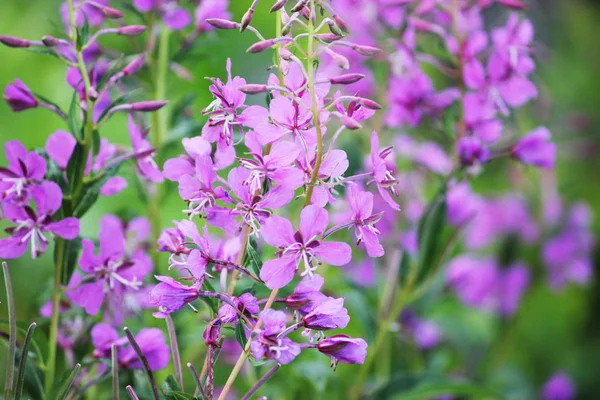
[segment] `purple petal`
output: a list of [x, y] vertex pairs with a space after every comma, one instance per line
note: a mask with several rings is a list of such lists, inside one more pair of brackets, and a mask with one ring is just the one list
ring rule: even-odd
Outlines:
[[75, 238], [79, 235], [80, 225], [79, 220], [73, 217], [69, 217], [57, 222], [51, 223], [47, 225], [47, 229], [52, 232], [64, 239], [71, 240]]
[[100, 190], [100, 195], [108, 197], [115, 195], [119, 193], [126, 188], [127, 188], [128, 184], [126, 180], [122, 177], [110, 177], [104, 184]]
[[300, 230], [302, 233], [306, 243], [311, 239], [319, 236], [325, 232], [329, 223], [329, 217], [327, 212], [324, 208], [314, 205], [309, 205], [302, 210], [300, 217]]
[[260, 277], [268, 288], [273, 290], [281, 288], [287, 285], [293, 279], [296, 269], [296, 259], [289, 257], [284, 258], [278, 258], [270, 260], [264, 263], [260, 273]]
[[324, 242], [314, 249], [314, 254], [330, 265], [339, 266], [345, 265], [351, 261], [352, 257], [352, 252], [350, 247], [348, 244], [341, 242]]
[[294, 230], [290, 221], [280, 216], [271, 216], [262, 227], [261, 230], [264, 240], [273, 247], [284, 248], [295, 242], [294, 235]]

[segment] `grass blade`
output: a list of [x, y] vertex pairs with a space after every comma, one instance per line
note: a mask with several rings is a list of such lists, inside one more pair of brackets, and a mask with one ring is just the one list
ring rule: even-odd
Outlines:
[[15, 400], [20, 400], [22, 393], [25, 379], [26, 365], [28, 358], [29, 348], [31, 341], [31, 339], [35, 331], [37, 325], [34, 321], [29, 327], [26, 334], [21, 351], [21, 355], [19, 365], [17, 377], [17, 385], [15, 391]]
[[77, 363], [73, 369], [69, 376], [63, 384], [61, 388], [57, 397], [56, 396], [57, 400], [62, 400], [66, 399], [69, 393], [74, 381], [79, 373], [81, 369], [81, 364]]
[[133, 349], [136, 353], [139, 359], [148, 378], [153, 394], [155, 400], [160, 400], [159, 394], [153, 374], [150, 368], [147, 360], [136, 341], [133, 335], [129, 329], [125, 326], [124, 330], [131, 345]]
[[112, 343], [111, 347], [112, 377], [113, 400], [119, 400], [119, 377], [118, 362], [117, 345]]
[[4, 394], [4, 399], [11, 399], [13, 394], [14, 376], [17, 331], [16, 318], [16, 314], [14, 306], [14, 298], [12, 284], [7, 263], [3, 261], [2, 266], [5, 283], [7, 304], [8, 308], [9, 324], [9, 345], [7, 358], [6, 375]]

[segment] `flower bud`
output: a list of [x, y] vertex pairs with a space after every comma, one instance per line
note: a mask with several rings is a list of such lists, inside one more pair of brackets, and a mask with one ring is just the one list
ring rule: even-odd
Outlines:
[[247, 10], [247, 11], [242, 18], [241, 22], [240, 31], [241, 32], [242, 32], [249, 26], [251, 22], [253, 17], [254, 10], [255, 9], [251, 8]]
[[332, 51], [329, 51], [330, 56], [331, 56], [336, 64], [341, 68], [346, 70], [350, 68], [350, 64], [348, 59], [345, 57], [339, 54]]
[[30, 42], [27, 40], [11, 36], [0, 36], [0, 43], [1, 43], [9, 47], [16, 48], [27, 48], [30, 46]]
[[262, 84], [247, 84], [239, 87], [238, 86], [238, 90], [246, 94], [258, 94], [263, 93], [267, 91], [267, 86]]
[[288, 0], [279, 0], [274, 4], [270, 10], [271, 13], [279, 10], [284, 7]]
[[145, 101], [141, 102], [133, 103], [131, 105], [131, 110], [133, 111], [150, 112], [158, 110], [165, 106], [167, 103], [167, 101]]
[[227, 30], [236, 29], [239, 27], [239, 24], [235, 22], [229, 20], [217, 18], [209, 18], [211, 19], [206, 19], [206, 22], [214, 27], [218, 29], [223, 29]]
[[362, 127], [362, 126], [359, 122], [352, 118], [345, 115], [341, 115], [340, 118], [341, 121], [345, 127], [351, 130], [355, 130], [363, 128]]
[[362, 55], [367, 56], [373, 56], [381, 52], [382, 52], [382, 50], [378, 48], [370, 46], [362, 45], [354, 45], [352, 46], [353, 50]]
[[17, 112], [37, 107], [38, 103], [35, 97], [28, 87], [21, 81], [15, 78], [14, 83], [10, 84], [6, 87], [4, 97], [12, 111]]
[[332, 18], [335, 22], [338, 27], [344, 32], [350, 32], [346, 23], [342, 18], [337, 15], [333, 15]]
[[98, 97], [98, 93], [96, 89], [93, 87], [92, 86], [89, 90], [88, 94], [88, 98], [92, 100], [92, 101], [96, 101]]
[[331, 43], [340, 39], [341, 39], [341, 37], [333, 33], [328, 33], [324, 34], [316, 34], [315, 37], [319, 40], [325, 43]]
[[249, 48], [248, 48], [247, 52], [252, 53], [260, 53], [270, 48], [275, 44], [275, 40], [273, 39], [270, 39], [266, 40], [260, 41], [256, 43]]
[[280, 52], [279, 50], [280, 56], [281, 58], [286, 61], [291, 61], [293, 55], [288, 49], [284, 48], [280, 48]]
[[307, 20], [309, 20], [311, 17], [309, 8], [305, 6], [305, 7], [300, 10], [299, 13], [301, 15]]
[[383, 107], [376, 102], [372, 100], [365, 98], [360, 98], [359, 96], [358, 100], [357, 100], [359, 104], [368, 109], [375, 110], [379, 110]]
[[293, 8], [292, 6], [291, 12], [300, 12], [305, 6], [308, 2], [308, 0], [299, 0]]
[[97, 9], [101, 12], [106, 16], [110, 18], [115, 19], [123, 18], [124, 14], [120, 11], [114, 8], [97, 3], [92, 1], [88, 1], [87, 4]]
[[332, 21], [331, 20], [328, 24], [329, 30], [335, 35], [339, 37], [343, 37], [344, 35], [344, 34], [340, 28]]
[[124, 76], [128, 76], [136, 73], [142, 68], [145, 63], [145, 54], [142, 54], [129, 63], [122, 71], [122, 72]]
[[367, 343], [361, 338], [353, 339], [346, 335], [340, 334], [323, 339], [317, 344], [317, 348], [320, 352], [333, 358], [336, 362], [340, 362], [346, 364], [362, 364], [365, 360], [367, 352]]
[[144, 32], [147, 28], [146, 26], [140, 25], [133, 25], [129, 26], [126, 26], [118, 29], [117, 34], [125, 36], [137, 36]]
[[205, 329], [203, 333], [203, 337], [207, 346], [211, 345], [213, 346], [218, 344], [218, 340], [220, 333], [222, 321], [218, 318], [209, 323]]
[[525, 3], [519, 0], [497, 0], [499, 1], [497, 2], [506, 7], [517, 10], [521, 10], [525, 8]]
[[341, 84], [343, 85], [352, 84], [366, 77], [365, 76], [365, 75], [357, 73], [348, 73], [350, 74], [345, 74], [335, 77], [329, 78], [329, 82], [332, 84]]
[[56, 38], [52, 36], [44, 36], [42, 39], [43, 44], [47, 47], [55, 47], [59, 45], [60, 43], [60, 41]]

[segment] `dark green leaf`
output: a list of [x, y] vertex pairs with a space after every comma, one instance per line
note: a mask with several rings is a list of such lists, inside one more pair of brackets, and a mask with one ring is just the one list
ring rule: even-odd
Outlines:
[[243, 321], [239, 319], [235, 329], [235, 337], [238, 342], [242, 348], [242, 349], [246, 349], [247, 339], [246, 334], [244, 330], [244, 326]]
[[405, 284], [408, 278], [410, 270], [411, 264], [411, 256], [408, 251], [405, 250], [402, 255], [402, 257], [400, 263], [399, 272], [398, 276], [400, 281], [401, 287]]
[[65, 178], [65, 174], [64, 174], [62, 169], [53, 161], [49, 158], [46, 157], [47, 168], [46, 179], [47, 179], [56, 183], [59, 185], [63, 193], [65, 194], [69, 193], [69, 185]]
[[79, 218], [83, 216], [96, 201], [98, 198], [101, 190], [103, 186], [109, 179], [117, 174], [123, 162], [120, 162], [102, 171], [93, 179], [89, 182], [86, 183], [82, 191], [83, 195], [78, 201], [73, 210], [73, 216]]
[[58, 58], [58, 57], [54, 51], [50, 49], [46, 48], [38, 47], [27, 47], [29, 48], [25, 48], [25, 50], [38, 54], [47, 55], [54, 56], [52, 57]]
[[81, 50], [86, 43], [87, 43], [89, 39], [90, 31], [89, 21], [87, 17], [86, 13], [82, 13], [84, 18], [84, 20], [83, 24], [81, 28], [77, 29], [77, 33], [76, 44], [78, 50]]
[[87, 157], [84, 153], [84, 147], [81, 143], [77, 142], [67, 166], [67, 176], [69, 184], [71, 189], [71, 193], [73, 193], [74, 189], [79, 186], [83, 177], [83, 172], [86, 167]]
[[[72, 240], [67, 240], [61, 239], [56, 241], [55, 254], [55, 263], [58, 262], [57, 259], [59, 255], [59, 251], [63, 251], [62, 258], [62, 264], [63, 262], [62, 271], [63, 273], [61, 281], [62, 284], [66, 285], [68, 284], [75, 269], [80, 249], [81, 249], [81, 238], [77, 238]], [[59, 249], [59, 246], [64, 246], [64, 249]]]
[[447, 210], [447, 206], [445, 192], [442, 191], [433, 201], [426, 212], [421, 218], [419, 225], [418, 238], [418, 243], [419, 255], [418, 280], [420, 281], [426, 278], [434, 263], [434, 260], [439, 256], [438, 252], [440, 252], [443, 233], [445, 225]]
[[[204, 296], [200, 298], [207, 304], [211, 311], [214, 316], [218, 311], [218, 304], [216, 299], [214, 298]], [[202, 285], [202, 290], [206, 291], [215, 292], [215, 290], [211, 284], [207, 279], [205, 279]]]
[[260, 276], [260, 272], [262, 268], [263, 264], [263, 263], [260, 256], [253, 246], [252, 243], [249, 243], [247, 249], [247, 250], [249, 265], [252, 270], [257, 277]]
[[17, 378], [17, 384], [15, 392], [15, 400], [20, 400], [23, 391], [26, 374], [27, 363], [28, 361], [29, 347], [31, 343], [31, 340], [35, 331], [36, 325], [35, 323], [32, 323], [29, 328], [27, 332], [26, 336], [21, 349], [21, 353], [19, 362], [19, 366]]
[[77, 140], [81, 139], [80, 113], [79, 102], [79, 93], [75, 90], [72, 97], [69, 109], [68, 118], [68, 125], [70, 132], [74, 135]]
[[456, 397], [461, 396], [472, 400], [479, 399], [502, 399], [503, 396], [489, 389], [469, 383], [459, 382], [442, 382], [438, 383], [424, 383], [409, 391], [403, 393], [398, 397], [404, 400], [425, 400], [444, 395], [448, 395]]
[[164, 382], [160, 388], [162, 393], [167, 400], [192, 399], [193, 399], [193, 396], [187, 394], [181, 391], [182, 390], [178, 383], [176, 379], [173, 375], [169, 375]]
[[[31, 344], [33, 348], [35, 355], [30, 354], [29, 359], [34, 358], [36, 362], [43, 366], [44, 366], [44, 355], [47, 354], [47, 349], [48, 347], [47, 340], [43, 332], [38, 330], [36, 334], [36, 337], [31, 339]], [[28, 327], [24, 322], [17, 322], [17, 336], [19, 340], [24, 340]], [[6, 332], [8, 335], [8, 331], [9, 325], [8, 320], [0, 320], [0, 332]]]
[[93, 155], [96, 156], [99, 154], [101, 142], [100, 134], [98, 130], [94, 128], [92, 135], [93, 140], [92, 143], [92, 147]]
[[66, 371], [59, 383], [55, 384], [53, 391], [52, 391], [54, 395], [51, 395], [50, 398], [60, 400], [66, 399], [73, 384], [81, 369], [81, 364], [76, 364], [74, 368], [70, 371]]

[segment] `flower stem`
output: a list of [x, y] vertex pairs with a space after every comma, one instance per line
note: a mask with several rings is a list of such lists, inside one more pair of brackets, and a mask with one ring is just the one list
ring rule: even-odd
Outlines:
[[12, 284], [7, 263], [3, 261], [2, 266], [4, 276], [6, 293], [6, 300], [8, 308], [9, 328], [9, 340], [5, 383], [4, 394], [4, 399], [11, 399], [13, 391], [16, 347], [16, 336], [17, 332], [16, 317]]
[[137, 355], [141, 363], [149, 381], [152, 391], [154, 400], [159, 400], [160, 398], [157, 386], [156, 385], [155, 379], [147, 359], [141, 350], [133, 335], [129, 329], [126, 326], [124, 329], [128, 340], [131, 346]]
[[315, 73], [314, 66], [314, 62], [316, 58], [316, 53], [314, 50], [314, 40], [315, 32], [313, 20], [315, 13], [315, 9], [314, 0], [310, 0], [310, 17], [308, 21], [308, 40], [307, 63], [306, 69], [308, 75], [307, 79], [311, 100], [311, 108], [313, 116], [313, 124], [316, 128], [317, 144], [317, 152], [315, 161], [315, 165], [313, 169], [311, 178], [307, 188], [304, 206], [310, 205], [313, 191], [318, 178], [319, 170], [322, 162], [323, 150], [323, 142], [318, 105], [315, 88], [315, 81], [314, 77]]
[[49, 335], [47, 370], [45, 376], [45, 388], [46, 396], [49, 396], [55, 379], [57, 340], [60, 309], [60, 302], [62, 293], [60, 284], [61, 282], [65, 245], [66, 247], [66, 241], [58, 238], [55, 244], [56, 248], [55, 253], [55, 270], [52, 297], [52, 312]]
[[208, 400], [213, 400], [214, 390], [214, 361], [215, 346], [216, 345], [212, 344], [208, 346], [208, 352], [207, 359], [208, 365], [207, 369], [206, 388], [206, 395]]
[[268, 371], [250, 390], [243, 396], [241, 400], [249, 400], [253, 394], [254, 394], [276, 373], [281, 366], [282, 365], [278, 363]]

